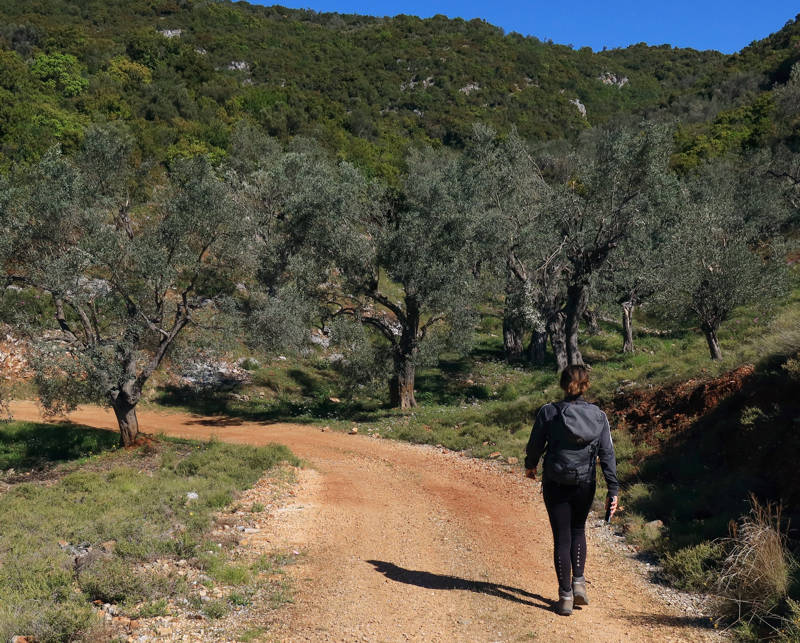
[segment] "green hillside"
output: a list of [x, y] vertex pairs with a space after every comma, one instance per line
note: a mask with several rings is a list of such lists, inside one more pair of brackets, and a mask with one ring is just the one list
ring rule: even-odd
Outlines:
[[129, 121], [147, 154], [162, 160], [202, 152], [223, 154], [232, 124], [246, 117], [276, 137], [311, 134], [344, 157], [389, 177], [396, 172], [409, 142], [431, 141], [459, 147], [475, 121], [486, 121], [502, 132], [515, 125], [525, 138], [540, 140], [572, 136], [621, 112], [650, 111], [678, 104], [690, 97], [710, 98], [727, 79], [766, 71], [775, 80], [784, 79], [797, 53], [793, 46], [797, 23], [731, 57], [715, 52], [640, 45], [597, 53], [509, 33], [479, 20], [451, 20], [441, 16], [425, 20], [408, 16], [380, 19], [223, 2], [19, 2], [4, 0], [0, 5], [0, 164], [35, 158], [55, 142], [74, 150], [88, 122], [104, 119]]

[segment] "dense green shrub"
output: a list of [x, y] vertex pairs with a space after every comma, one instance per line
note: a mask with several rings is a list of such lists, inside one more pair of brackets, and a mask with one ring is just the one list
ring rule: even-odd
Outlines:
[[671, 583], [682, 589], [693, 591], [706, 592], [714, 588], [720, 565], [725, 554], [725, 548], [721, 543], [707, 541], [697, 545], [683, 548], [673, 553], [668, 553], [663, 561], [664, 573]]

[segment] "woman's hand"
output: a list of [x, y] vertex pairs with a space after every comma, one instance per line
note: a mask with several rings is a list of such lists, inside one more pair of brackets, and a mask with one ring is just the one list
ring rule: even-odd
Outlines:
[[525, 472], [525, 477], [531, 479], [536, 480], [536, 470], [534, 469], [526, 469]]
[[609, 521], [613, 516], [617, 510], [618, 504], [618, 499], [617, 495], [612, 497], [607, 497], [605, 507], [606, 511], [609, 515]]

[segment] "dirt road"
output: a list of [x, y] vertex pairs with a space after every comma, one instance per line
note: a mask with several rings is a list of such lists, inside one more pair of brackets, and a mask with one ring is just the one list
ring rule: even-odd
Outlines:
[[[294, 504], [282, 514], [284, 537], [307, 553], [297, 573], [295, 603], [274, 633], [278, 640], [295, 641], [647, 641], [690, 641], [717, 640], [713, 632], [692, 625], [693, 621], [660, 601], [653, 587], [633, 571], [630, 563], [599, 545], [590, 528], [587, 572], [591, 605], [575, 611], [571, 617], [559, 617], [551, 610], [557, 587], [552, 566], [552, 540], [543, 503], [534, 483], [521, 477], [521, 470], [466, 458], [447, 451], [358, 435], [346, 435], [301, 425], [248, 423], [233, 419], [141, 411], [139, 417], [143, 431], [199, 439], [215, 436], [224, 441], [249, 444], [284, 443], [309, 463]], [[69, 416], [73, 422], [98, 427], [116, 428], [112, 412], [87, 406]], [[39, 420], [38, 408], [31, 402], [12, 403], [14, 418], [22, 420]]]

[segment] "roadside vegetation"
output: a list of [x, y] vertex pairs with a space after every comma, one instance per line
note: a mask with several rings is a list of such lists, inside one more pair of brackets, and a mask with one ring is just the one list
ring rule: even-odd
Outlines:
[[[134, 450], [117, 450], [116, 434], [74, 426], [13, 423], [0, 426], [0, 515], [4, 516], [0, 537], [0, 640], [23, 634], [41, 642], [91, 639], [103, 630], [103, 614], [97, 607], [106, 604], [106, 613], [132, 620], [164, 615], [175, 602], [183, 603], [207, 618], [218, 618], [249, 603], [255, 594], [277, 606], [289, 598], [287, 582], [277, 573], [284, 559], [269, 556], [247, 567], [229, 559], [229, 543], [220, 544], [207, 538], [215, 513], [234, 502], [238, 492], [250, 486], [266, 472], [286, 463], [298, 464], [286, 447], [275, 445], [259, 448], [163, 439]], [[192, 576], [162, 562], [177, 561], [194, 571], [201, 582], [190, 582]], [[210, 601], [205, 590], [219, 582], [227, 591]]]

